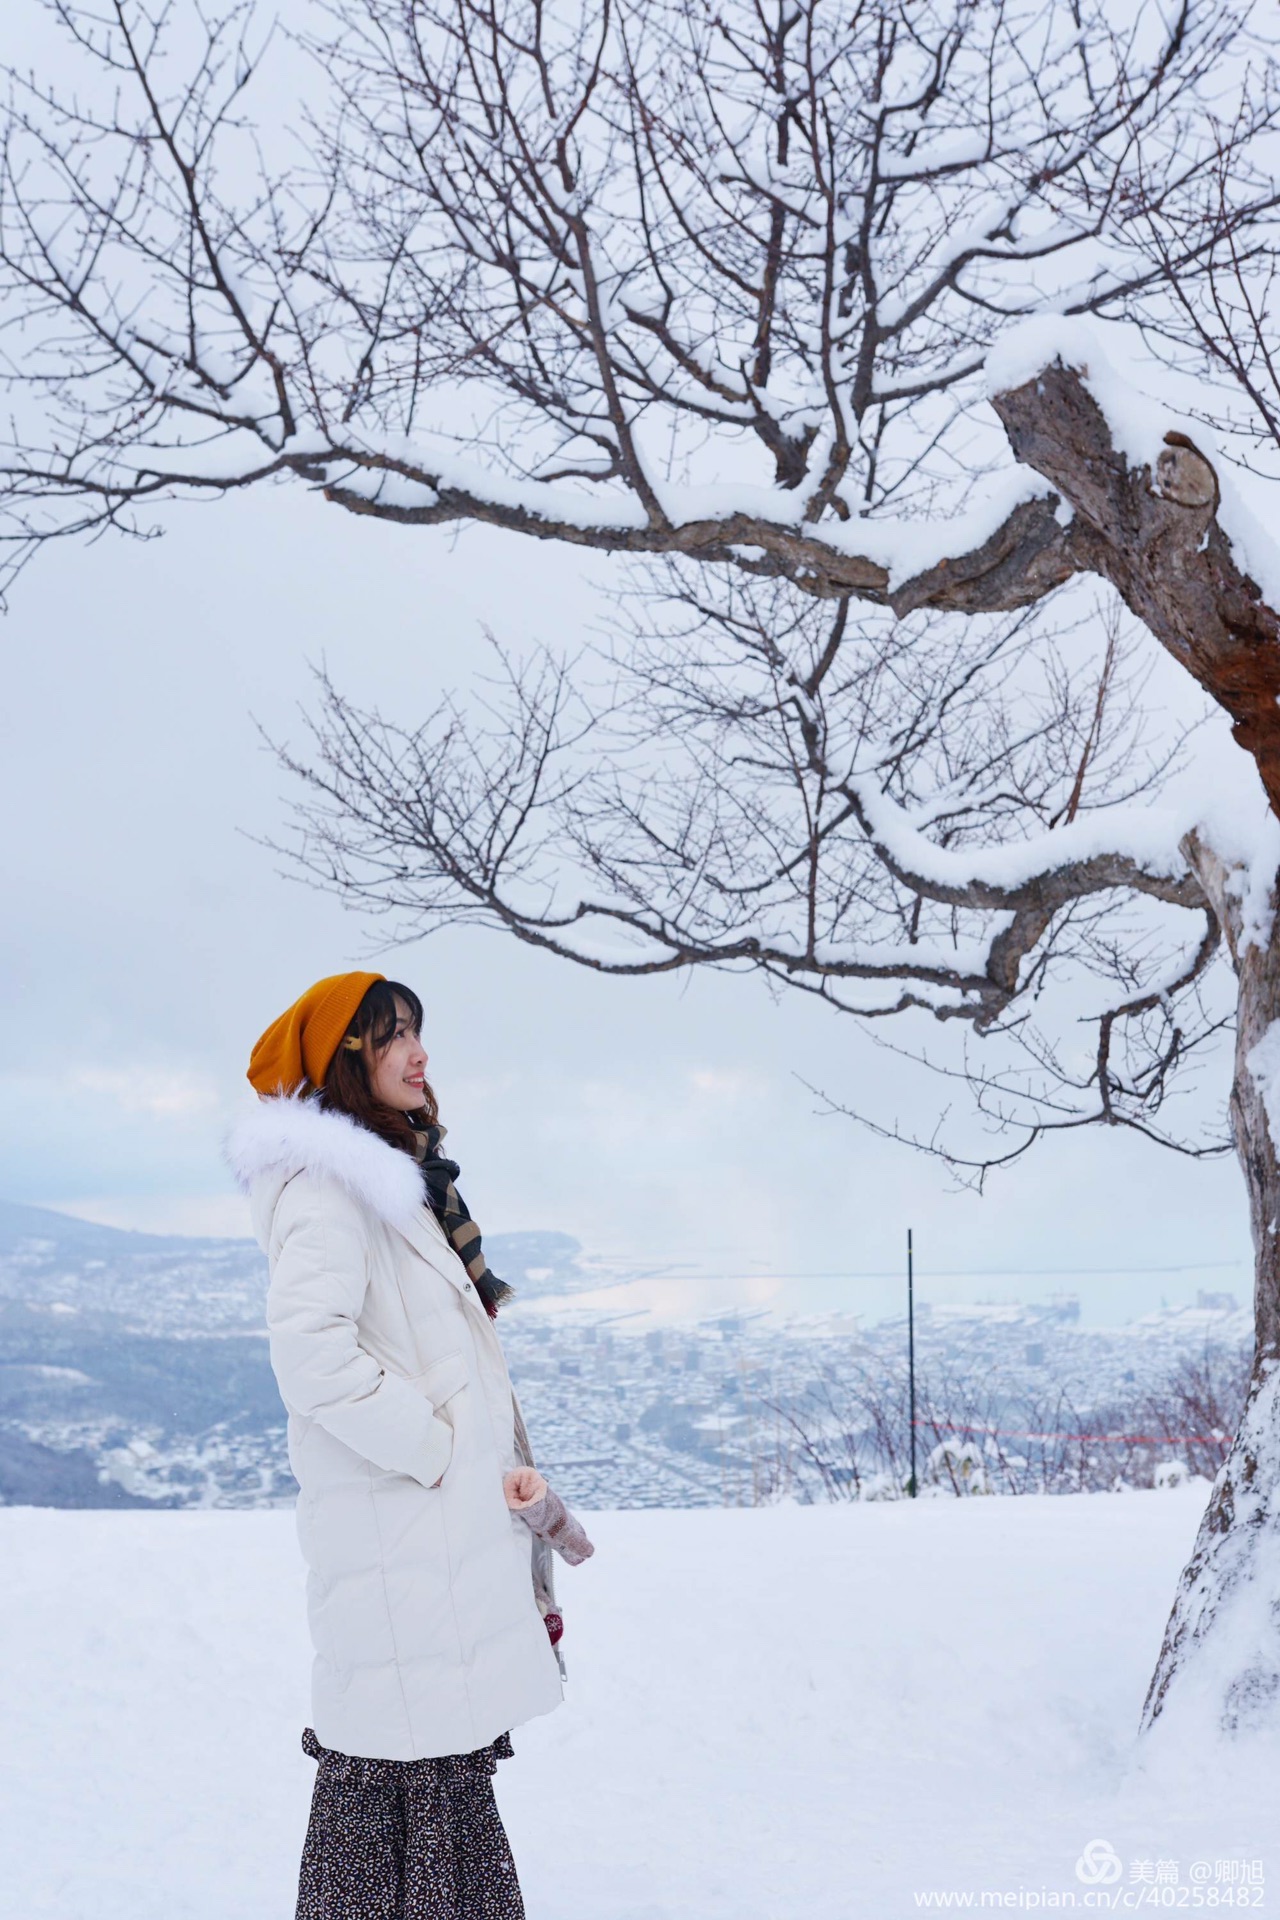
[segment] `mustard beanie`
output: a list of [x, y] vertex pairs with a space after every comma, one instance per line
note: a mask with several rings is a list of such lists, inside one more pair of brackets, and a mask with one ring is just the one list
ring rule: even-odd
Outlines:
[[259, 1095], [292, 1094], [307, 1084], [319, 1089], [340, 1043], [368, 988], [386, 977], [377, 972], [349, 972], [317, 981], [265, 1030], [253, 1047], [247, 1077]]

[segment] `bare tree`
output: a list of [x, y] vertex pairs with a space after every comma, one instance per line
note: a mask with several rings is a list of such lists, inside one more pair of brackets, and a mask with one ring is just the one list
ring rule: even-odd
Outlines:
[[[1197, 1061], [1241, 1007], [1233, 1134], [1259, 1206], [1279, 1199], [1269, 1128], [1248, 1054], [1273, 1012], [1272, 936], [1246, 943], [1250, 893], [1198, 828], [1197, 739], [1151, 740], [1138, 662], [1121, 621], [1080, 607], [1077, 629], [1064, 631], [1031, 612], [956, 625], [929, 615], [851, 618], [783, 584], [737, 584], [706, 598], [697, 576], [675, 581], [597, 679], [548, 658], [509, 670], [479, 715], [450, 702], [411, 729], [355, 707], [324, 678], [307, 752], [282, 750], [283, 763], [303, 782], [293, 868], [406, 936], [458, 921], [500, 926], [525, 941], [603, 973], [644, 974], [700, 965], [751, 969], [867, 1021], [905, 1015], [983, 1036], [982, 1055], [953, 1047], [936, 1063], [966, 1085], [989, 1138], [967, 1148], [943, 1125], [923, 1143], [981, 1176], [1055, 1129], [1123, 1125], [1193, 1155], [1220, 1152], [1230, 1141], [1197, 1097]], [[1270, 1240], [1259, 1241], [1257, 1400], [1211, 1506], [1233, 1496], [1233, 1473], [1256, 1473], [1275, 1445], [1265, 1391], [1276, 1332], [1277, 1276]], [[1160, 1683], [1182, 1643], [1173, 1624]]]
[[[1202, 1353], [1175, 1360], [1165, 1376], [1111, 1398], [1083, 1397], [1063, 1381], [1030, 1384], [1025, 1373], [959, 1352], [945, 1362], [935, 1353], [918, 1371], [916, 1430], [921, 1453], [921, 1487], [962, 1498], [977, 1492], [1010, 1495], [1114, 1490], [1175, 1483], [1189, 1472], [1212, 1482], [1223, 1462], [1247, 1392], [1251, 1355], [1231, 1345], [1208, 1341]], [[903, 1497], [908, 1483], [911, 1429], [906, 1368], [880, 1351], [853, 1352], [827, 1356], [810, 1379], [777, 1389], [771, 1403], [784, 1427], [786, 1450], [769, 1479], [781, 1480], [785, 1466], [802, 1495], [838, 1501]]]
[[[213, 493], [296, 474], [345, 509], [419, 527], [472, 519], [614, 552], [678, 553], [800, 580], [807, 590], [898, 602], [905, 574], [887, 517], [940, 515], [1006, 456], [973, 388], [987, 349], [1009, 320], [1033, 313], [1131, 315], [1173, 279], [1190, 288], [1226, 241], [1251, 250], [1270, 229], [1277, 188], [1256, 150], [1278, 114], [1270, 56], [1252, 43], [1248, 3], [1135, 7], [1119, 27], [1100, 0], [859, 0], [856, 5], [606, 1], [598, 10], [547, 7], [536, 0], [339, 0], [314, 12], [312, 111], [292, 166], [277, 123], [261, 161], [248, 108], [263, 61], [247, 0], [177, 37], [174, 0], [44, 0], [78, 58], [66, 87], [15, 72], [0, 177], [0, 263], [13, 390], [25, 401], [3, 466], [13, 559], [66, 532], [132, 525], [158, 496]], [[1080, 566], [1037, 485], [1016, 486], [932, 546], [962, 562], [941, 579], [928, 569], [905, 601], [1008, 608]], [[1154, 209], [1179, 236], [1159, 259], [1142, 250]]]
[[[1263, 1492], [1280, 1469], [1280, 1170], [1266, 1119], [1280, 994], [1269, 868], [1172, 799], [1180, 767], [1130, 725], [1121, 637], [1078, 665], [1030, 608], [1080, 575], [1102, 580], [1221, 709], [1280, 811], [1280, 634], [1212, 458], [1150, 406], [1136, 447], [1096, 363], [1100, 319], [1166, 327], [1179, 289], [1195, 304], [1228, 250], [1250, 284], [1278, 204], [1265, 153], [1280, 94], [1246, 0], [1127, 9], [1069, 0], [870, 0], [860, 5], [607, 1], [592, 15], [521, 0], [333, 0], [310, 34], [316, 104], [291, 167], [268, 155], [252, 184], [250, 21], [239, 9], [208, 27], [180, 80], [162, 58], [172, 17], [137, 0], [51, 0], [52, 11], [110, 98], [16, 75], [0, 183], [0, 272], [16, 423], [1, 465], [14, 563], [49, 539], [117, 524], [144, 530], [148, 502], [295, 475], [341, 508], [415, 527], [470, 521], [674, 564], [690, 626], [683, 679], [661, 621], [601, 708], [558, 668], [512, 679], [509, 746], [446, 712], [407, 739], [327, 691], [309, 781], [302, 864], [355, 902], [403, 910], [417, 926], [476, 918], [605, 971], [741, 964], [865, 1017], [921, 1014], [1009, 1049], [978, 1092], [1017, 1148], [1053, 1125], [1127, 1124], [1199, 1153], [1215, 1140], [1170, 1118], [1175, 1085], [1231, 1012], [1213, 954], [1225, 941], [1239, 1001], [1231, 1125], [1249, 1188], [1258, 1245], [1257, 1354], [1249, 1402], [1170, 1621], [1147, 1712], [1211, 1626], [1220, 1640], [1274, 1527]], [[1280, 1686], [1280, 1646], [1240, 1641], [1223, 1697], [1228, 1720], [1264, 1707]], [[643, 782], [589, 754], [626, 723], [666, 756]], [[1050, 996], [1084, 1013], [1094, 1036], [1087, 1063], [1039, 1017]], [[941, 616], [972, 619], [966, 643]]]
[[[1234, 386], [1247, 404], [1232, 417], [1238, 441], [1233, 456], [1244, 464], [1259, 464], [1259, 455], [1273, 459], [1280, 446], [1280, 363], [1271, 322], [1280, 281], [1280, 264], [1270, 235], [1242, 229], [1230, 216], [1235, 194], [1230, 158], [1224, 155], [1203, 185], [1195, 204], [1150, 203], [1135, 231], [1135, 242], [1167, 286], [1168, 301], [1149, 304], [1139, 320], [1161, 358], [1198, 376], [1207, 370], [1214, 376], [1210, 404], [1190, 405], [1188, 411], [1211, 427], [1221, 414], [1221, 383]], [[1195, 274], [1184, 278], [1176, 269], [1187, 239], [1207, 226], [1214, 231]]]
[[1162, 1436], [1167, 1448], [1175, 1448], [1192, 1472], [1210, 1480], [1215, 1479], [1237, 1427], [1248, 1392], [1252, 1370], [1252, 1355], [1241, 1345], [1208, 1339], [1198, 1354], [1182, 1356], [1160, 1387], [1144, 1397], [1138, 1419], [1147, 1432]]

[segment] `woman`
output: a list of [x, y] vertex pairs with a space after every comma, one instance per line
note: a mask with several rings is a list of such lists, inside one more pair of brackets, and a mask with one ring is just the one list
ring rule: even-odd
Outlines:
[[512, 1508], [542, 1491], [493, 1321], [506, 1288], [486, 1269], [478, 1233], [452, 1183], [458, 1169], [439, 1152], [440, 1127], [420, 1036], [422, 1005], [410, 990], [375, 973], [350, 973], [317, 982], [261, 1036], [247, 1074], [261, 1101], [227, 1143], [232, 1167], [250, 1195], [255, 1232], [269, 1257], [269, 1353], [285, 1405], [313, 1642], [312, 1719], [302, 1744], [319, 1762], [299, 1881], [297, 1920], [522, 1920], [523, 1901], [490, 1783], [498, 1758], [510, 1755], [509, 1729], [560, 1704], [563, 1683], [549, 1551]]

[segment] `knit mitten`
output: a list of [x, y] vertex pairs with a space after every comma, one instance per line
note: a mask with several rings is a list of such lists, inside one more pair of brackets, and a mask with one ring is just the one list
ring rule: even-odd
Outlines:
[[594, 1553], [594, 1548], [580, 1523], [569, 1511], [561, 1498], [536, 1471], [524, 1469], [508, 1474], [503, 1482], [509, 1508], [521, 1517], [535, 1534], [544, 1539], [571, 1565], [578, 1565]]
[[534, 1533], [547, 1540], [569, 1565], [578, 1565], [594, 1553], [594, 1548], [581, 1524], [566, 1507], [560, 1496], [549, 1487], [546, 1494], [531, 1506], [518, 1511]]

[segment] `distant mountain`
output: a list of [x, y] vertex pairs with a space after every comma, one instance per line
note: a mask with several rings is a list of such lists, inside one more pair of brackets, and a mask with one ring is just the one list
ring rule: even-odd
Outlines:
[[266, 1286], [265, 1260], [253, 1240], [165, 1236], [122, 1230], [44, 1209], [0, 1201], [0, 1298], [67, 1310], [104, 1314], [138, 1332], [163, 1333], [221, 1332], [261, 1325]]
[[[127, 1234], [44, 1210], [5, 1206], [0, 1220], [0, 1503], [53, 1506], [262, 1507], [293, 1504], [296, 1488], [286, 1454], [286, 1418], [270, 1365], [265, 1323], [266, 1264], [254, 1242]], [[906, 1424], [905, 1327], [892, 1320], [866, 1326], [847, 1314], [794, 1318], [741, 1309], [667, 1326], [614, 1297], [603, 1312], [573, 1301], [503, 1314], [499, 1332], [541, 1466], [570, 1503], [587, 1507], [746, 1504], [788, 1490], [791, 1498], [877, 1497], [900, 1486]], [[1215, 1296], [1117, 1328], [1082, 1328], [1071, 1301], [917, 1307], [916, 1344], [931, 1491], [964, 1491], [975, 1460], [987, 1490], [1002, 1492], [1150, 1484], [1156, 1470], [1216, 1472], [1216, 1449], [1189, 1395], [1213, 1394], [1229, 1428], [1249, 1375], [1250, 1314]], [[569, 1235], [533, 1233], [486, 1236], [492, 1266], [524, 1296], [579, 1294], [625, 1276], [583, 1256]]]
[[18, 1250], [22, 1243], [45, 1240], [62, 1249], [116, 1247], [122, 1250], [141, 1250], [189, 1246], [191, 1240], [176, 1236], [161, 1236], [116, 1228], [85, 1220], [55, 1210], [12, 1202], [0, 1199], [0, 1256]]
[[[0, 1203], [0, 1504], [84, 1505], [265, 1504], [293, 1497], [284, 1444], [285, 1415], [270, 1365], [265, 1334], [266, 1262], [255, 1240], [146, 1234], [100, 1225], [47, 1209], [4, 1201]], [[492, 1268], [525, 1298], [596, 1286], [599, 1277], [580, 1263], [580, 1244], [565, 1233], [526, 1232], [485, 1237]]]
[[[162, 1235], [118, 1229], [48, 1209], [0, 1200], [0, 1297], [112, 1312], [153, 1331], [223, 1332], [233, 1326], [260, 1326], [267, 1281], [264, 1257], [253, 1239]], [[578, 1291], [600, 1284], [601, 1275], [582, 1262], [580, 1242], [564, 1233], [531, 1231], [485, 1235], [484, 1246], [492, 1269], [527, 1298]]]

